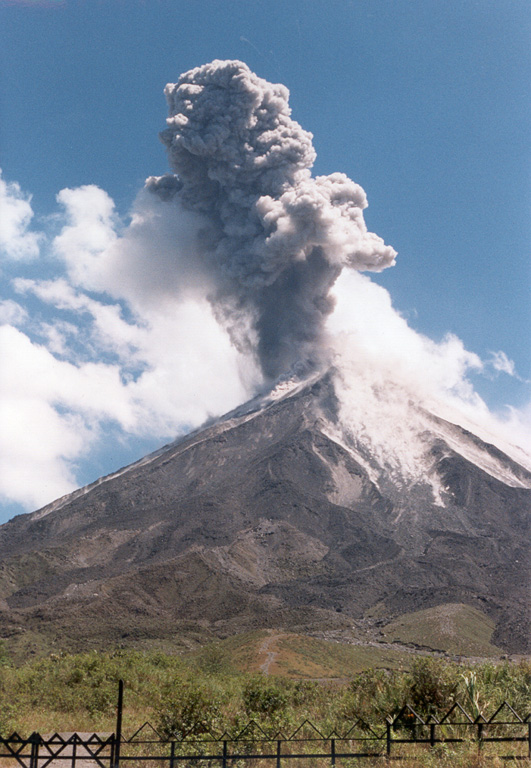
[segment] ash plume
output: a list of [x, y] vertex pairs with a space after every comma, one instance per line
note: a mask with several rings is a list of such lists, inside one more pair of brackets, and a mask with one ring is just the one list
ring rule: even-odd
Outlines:
[[394, 263], [396, 252], [375, 234], [368, 232], [362, 215], [367, 202], [363, 189], [342, 173], [313, 177], [310, 170], [316, 157], [311, 135], [290, 117], [287, 87], [260, 79], [241, 61], [215, 61], [184, 73], [175, 84], [168, 84], [165, 89], [169, 110], [166, 129], [161, 133], [174, 174], [149, 178], [146, 186], [164, 200], [200, 215], [205, 223], [198, 233], [202, 264], [214, 286], [208, 297], [219, 321], [227, 328], [236, 347], [256, 354], [265, 378], [274, 379], [301, 361], [317, 364], [324, 350], [324, 324], [334, 305], [330, 291], [344, 267], [360, 270], [380, 271]]

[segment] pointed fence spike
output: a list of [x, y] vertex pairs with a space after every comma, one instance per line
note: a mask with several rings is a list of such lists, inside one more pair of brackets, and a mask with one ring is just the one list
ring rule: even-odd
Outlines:
[[509, 704], [504, 700], [502, 703], [487, 722], [490, 724], [496, 722], [501, 722], [494, 720], [500, 712], [504, 710], [504, 709], [508, 709], [510, 712], [516, 719], [515, 721], [509, 721], [511, 722], [520, 723], [524, 723], [524, 721]]
[[406, 715], [415, 718], [417, 724], [425, 725], [425, 721], [420, 716], [409, 704], [405, 704], [399, 712], [394, 719], [387, 720], [394, 726], [398, 723], [411, 724], [406, 721], [403, 721], [402, 718]]
[[245, 740], [241, 737], [249, 730], [257, 729], [267, 740], [269, 736], [261, 727], [256, 721], [252, 720], [236, 735], [235, 740]]
[[350, 734], [359, 728], [362, 733], [364, 734], [371, 733], [375, 738], [379, 738], [376, 733], [370, 725], [365, 721], [361, 718], [358, 718], [344, 734], [343, 738], [348, 738]]
[[447, 720], [450, 716], [455, 710], [459, 710], [467, 719], [468, 723], [473, 724], [474, 721], [458, 702], [455, 702], [445, 715], [439, 720], [440, 724], [463, 724], [459, 722], [457, 723], [453, 723]]
[[296, 735], [305, 727], [309, 727], [312, 731], [318, 734], [321, 738], [325, 738], [324, 734], [313, 724], [310, 720], [306, 719], [299, 726], [291, 735], [288, 740], [293, 740]]
[[89, 738], [86, 743], [97, 743], [102, 744], [105, 742], [104, 741], [97, 733], [93, 733]]
[[147, 728], [151, 730], [161, 741], [162, 737], [156, 730], [149, 721], [147, 721], [139, 728], [135, 732], [130, 738], [126, 740], [129, 743], [133, 741], [143, 730]]

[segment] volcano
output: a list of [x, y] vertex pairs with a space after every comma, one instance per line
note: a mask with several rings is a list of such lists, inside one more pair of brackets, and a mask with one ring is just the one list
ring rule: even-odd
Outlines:
[[526, 549], [531, 492], [531, 473], [524, 465], [470, 431], [410, 402], [406, 405], [416, 431], [416, 474], [413, 479], [385, 454], [361, 425], [347, 421], [338, 388], [339, 374], [332, 369], [324, 374], [281, 380], [274, 389], [137, 462], [28, 515], [21, 515], [0, 527], [0, 633], [14, 642], [39, 638], [48, 646], [76, 649], [181, 638], [204, 640], [261, 628], [282, 628], [303, 632], [335, 629], [346, 631], [382, 624], [413, 611], [451, 604], [464, 604], [478, 609], [496, 623], [492, 642], [509, 653], [526, 651], [528, 579]]

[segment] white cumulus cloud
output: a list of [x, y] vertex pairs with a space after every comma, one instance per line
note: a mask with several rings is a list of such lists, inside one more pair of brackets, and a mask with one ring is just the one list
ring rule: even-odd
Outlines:
[[[175, 224], [172, 216], [161, 216], [158, 208], [167, 211], [159, 199], [148, 193], [141, 194], [127, 226], [117, 218], [110, 196], [94, 185], [60, 191], [58, 198], [64, 223], [58, 235], [51, 239], [38, 232], [30, 242], [41, 242], [49, 265], [54, 264], [56, 275], [43, 280], [37, 261], [34, 277], [15, 277], [3, 286], [7, 297], [0, 300], [0, 398], [2, 405], [0, 420], [0, 497], [34, 509], [75, 488], [78, 463], [104, 440], [110, 424], [127, 440], [140, 436], [168, 439], [243, 401], [251, 392], [255, 376], [254, 366], [233, 347], [226, 332], [220, 327], [205, 296], [209, 285], [198, 277], [193, 290], [190, 244], [190, 216]], [[15, 184], [20, 200], [28, 200]]]
[[0, 170], [0, 252], [4, 257], [17, 260], [33, 259], [39, 255], [39, 242], [41, 238], [39, 233], [28, 231], [33, 217], [33, 211], [31, 205], [31, 196], [23, 194], [19, 184], [15, 182], [6, 182], [3, 178]]

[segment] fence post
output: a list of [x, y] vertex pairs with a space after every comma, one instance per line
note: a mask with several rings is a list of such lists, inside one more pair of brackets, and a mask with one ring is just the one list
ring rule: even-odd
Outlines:
[[174, 768], [175, 745], [175, 744], [174, 740], [171, 742], [170, 751], [170, 768]]
[[430, 743], [431, 747], [435, 746], [435, 723], [430, 723]]
[[75, 734], [74, 737], [72, 747], [72, 768], [75, 768], [76, 759], [77, 751], [77, 734]]
[[223, 768], [227, 768], [227, 739], [223, 740], [223, 755], [222, 764]]
[[40, 736], [37, 732], [33, 732], [29, 738], [29, 742], [31, 743], [30, 768], [38, 768], [38, 754], [39, 748]]
[[483, 737], [483, 724], [482, 722], [478, 722], [478, 731], [477, 735], [478, 747], [478, 751], [480, 751], [482, 747]]
[[335, 743], [335, 739], [333, 737], [331, 740], [331, 765], [334, 766], [336, 765]]
[[387, 756], [391, 756], [391, 741], [392, 743], [391, 723], [388, 719], [386, 722], [386, 748]]
[[277, 740], [276, 759], [276, 768], [281, 768], [281, 740]]
[[115, 734], [114, 756], [113, 768], [119, 768], [120, 758], [120, 750], [122, 734], [121, 735], [122, 727], [123, 695], [123, 686], [124, 688], [123, 680], [119, 680], [118, 696], [116, 725]]

